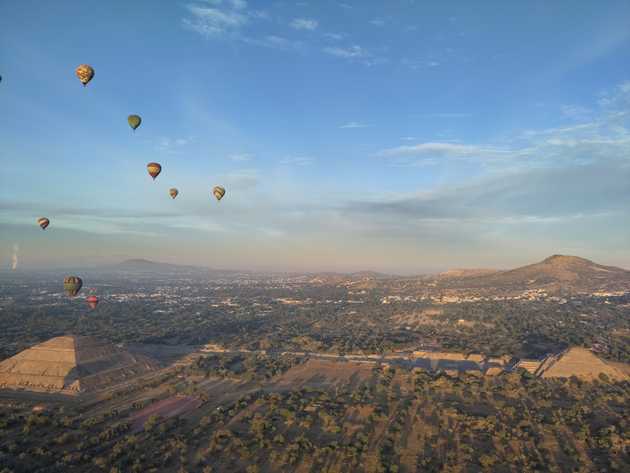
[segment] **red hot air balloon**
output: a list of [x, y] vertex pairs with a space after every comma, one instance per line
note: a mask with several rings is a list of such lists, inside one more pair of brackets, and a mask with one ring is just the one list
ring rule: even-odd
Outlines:
[[95, 309], [97, 306], [99, 301], [98, 297], [97, 297], [93, 295], [89, 295], [86, 300], [91, 309]]

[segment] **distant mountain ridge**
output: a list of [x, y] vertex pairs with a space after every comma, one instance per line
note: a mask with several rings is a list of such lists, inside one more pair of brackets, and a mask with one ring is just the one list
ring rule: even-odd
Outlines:
[[128, 259], [118, 264], [123, 265], [129, 265], [133, 264], [144, 265], [150, 265], [161, 264], [159, 263], [141, 258], [136, 258], [134, 259]]
[[170, 263], [156, 262], [140, 258], [135, 258], [126, 260], [114, 265], [115, 269], [127, 271], [173, 271], [209, 271], [209, 269], [201, 266], [183, 265], [172, 264]]
[[630, 282], [630, 271], [625, 270], [617, 267], [600, 265], [584, 258], [565, 255], [553, 255], [540, 262], [510, 270], [501, 271], [469, 277], [451, 278], [448, 283], [451, 287], [482, 288], [497, 288], [502, 289], [519, 288], [523, 289], [538, 288], [544, 288], [551, 291], [564, 289], [582, 291], [607, 290], [615, 290], [621, 288], [629, 288]]
[[128, 259], [114, 266], [116, 270], [140, 273], [187, 273], [208, 274], [218, 277], [236, 278], [241, 276], [257, 278], [272, 275], [286, 275], [289, 279], [321, 285], [354, 285], [354, 287], [371, 288], [383, 285], [414, 284], [421, 286], [428, 284], [439, 289], [480, 290], [485, 292], [500, 291], [521, 291], [531, 289], [543, 289], [551, 294], [564, 291], [574, 292], [616, 291], [630, 289], [630, 271], [618, 267], [601, 265], [581, 257], [566, 255], [553, 255], [539, 262], [509, 270], [477, 269], [454, 269], [435, 275], [404, 277], [385, 274], [372, 271], [362, 271], [350, 273], [333, 272], [301, 273], [266, 273], [251, 271], [216, 270], [200, 266], [184, 265], [156, 262], [141, 258]]

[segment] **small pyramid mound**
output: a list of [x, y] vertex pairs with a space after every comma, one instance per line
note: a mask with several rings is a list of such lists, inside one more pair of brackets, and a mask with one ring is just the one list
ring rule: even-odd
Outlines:
[[597, 357], [590, 351], [584, 348], [578, 347], [573, 347], [558, 356], [547, 365], [542, 371], [541, 377], [546, 378], [567, 378], [573, 376], [589, 380], [593, 380], [598, 378], [601, 373], [606, 374], [611, 380], [624, 380], [628, 378], [626, 374]]
[[36, 391], [60, 392], [67, 394], [77, 394], [90, 391], [95, 391], [133, 378], [159, 368], [157, 362], [145, 356], [133, 354], [109, 344], [90, 337], [64, 336], [54, 338], [24, 351], [0, 363], [0, 388], [18, 388]]

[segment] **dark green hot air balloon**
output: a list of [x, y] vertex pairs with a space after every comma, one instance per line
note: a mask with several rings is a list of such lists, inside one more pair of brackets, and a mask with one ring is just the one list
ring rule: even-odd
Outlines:
[[135, 131], [140, 125], [142, 121], [141, 117], [138, 115], [129, 115], [128, 118], [128, 122], [131, 128]]
[[64, 278], [64, 290], [67, 295], [71, 297], [76, 296], [80, 292], [82, 285], [82, 279], [77, 276], [68, 276]]

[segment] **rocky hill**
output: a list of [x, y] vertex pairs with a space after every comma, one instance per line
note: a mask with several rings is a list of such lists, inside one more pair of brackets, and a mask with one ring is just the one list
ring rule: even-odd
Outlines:
[[615, 267], [599, 265], [589, 260], [575, 256], [555, 255], [540, 262], [511, 270], [473, 276], [464, 276], [448, 278], [444, 283], [447, 287], [460, 288], [470, 288], [506, 290], [544, 289], [550, 292], [566, 291], [571, 292], [582, 292], [609, 291], [630, 288], [630, 271]]

